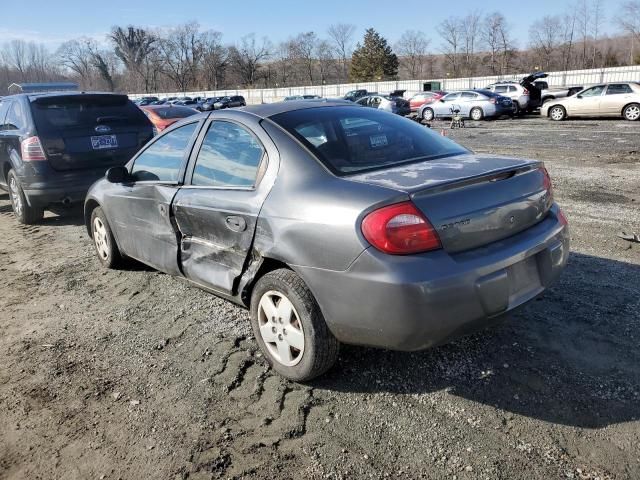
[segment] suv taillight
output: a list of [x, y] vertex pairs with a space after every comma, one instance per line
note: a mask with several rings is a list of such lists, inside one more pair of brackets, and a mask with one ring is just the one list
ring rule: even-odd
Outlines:
[[494, 97], [490, 97], [489, 100], [490, 103], [495, 104], [497, 103], [497, 99]]
[[400, 255], [420, 253], [441, 248], [441, 243], [436, 231], [429, 221], [420, 212], [412, 202], [408, 201], [380, 208], [370, 213], [363, 219], [361, 228], [364, 236], [369, 243], [379, 250], [387, 254]]
[[39, 138], [36, 136], [32, 136], [21, 141], [21, 145], [22, 161], [45, 161], [46, 157], [43, 149], [40, 142]]
[[527, 96], [530, 95], [530, 91], [529, 93], [528, 89], [524, 88], [523, 93], [523, 95]]

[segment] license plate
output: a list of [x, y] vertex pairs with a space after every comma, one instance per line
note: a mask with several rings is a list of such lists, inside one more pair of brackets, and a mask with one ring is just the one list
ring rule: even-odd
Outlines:
[[117, 136], [115, 135], [103, 135], [101, 136], [92, 136], [91, 141], [93, 149], [105, 149], [116, 148], [118, 147]]
[[510, 290], [510, 295], [512, 298], [531, 293], [541, 287], [540, 279], [535, 256], [532, 256], [507, 268]]

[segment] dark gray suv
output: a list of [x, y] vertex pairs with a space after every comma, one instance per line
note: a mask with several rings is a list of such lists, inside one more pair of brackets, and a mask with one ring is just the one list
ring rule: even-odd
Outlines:
[[0, 188], [9, 191], [15, 216], [22, 223], [28, 224], [36, 222], [43, 217], [44, 209], [56, 205], [66, 205], [82, 202], [90, 185], [103, 176], [109, 167], [123, 165], [145, 144], [153, 137], [153, 126], [141, 110], [132, 103], [126, 95], [107, 93], [67, 93], [21, 94], [3, 98], [0, 104]]

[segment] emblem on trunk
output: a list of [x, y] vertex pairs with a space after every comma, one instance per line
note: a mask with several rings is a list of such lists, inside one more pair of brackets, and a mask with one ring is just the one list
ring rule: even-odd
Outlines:
[[111, 127], [110, 127], [106, 125], [99, 125], [94, 128], [96, 133], [105, 134], [111, 132]]
[[446, 230], [451, 228], [464, 226], [469, 224], [471, 220], [472, 219], [465, 219], [446, 224], [441, 225], [441, 230]]

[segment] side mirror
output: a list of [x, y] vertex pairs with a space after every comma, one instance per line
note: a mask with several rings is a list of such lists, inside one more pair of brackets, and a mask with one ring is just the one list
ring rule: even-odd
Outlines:
[[580, 95], [575, 96], [579, 99], [582, 99], [583, 97], [583, 96], [579, 94]]
[[440, 99], [440, 102], [445, 103], [445, 100], [444, 99]]
[[108, 182], [113, 183], [122, 183], [126, 181], [129, 177], [129, 173], [127, 168], [123, 166], [119, 166], [117, 167], [112, 167], [107, 170], [106, 174], [106, 178]]

